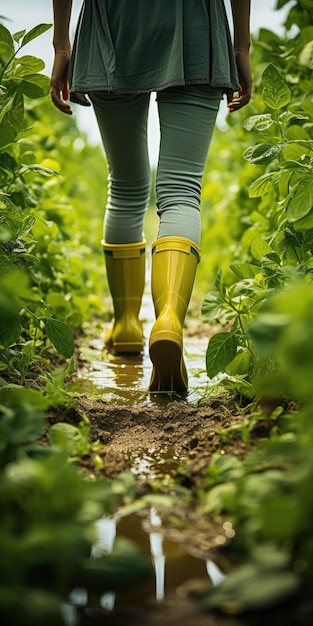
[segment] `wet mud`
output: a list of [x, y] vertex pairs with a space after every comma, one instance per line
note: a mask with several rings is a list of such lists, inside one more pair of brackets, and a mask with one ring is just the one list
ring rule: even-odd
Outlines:
[[[199, 321], [194, 319], [187, 321], [184, 337], [185, 359], [189, 376], [189, 391], [184, 398], [148, 392], [151, 368], [147, 345], [142, 355], [122, 357], [110, 354], [104, 349], [103, 338], [106, 329], [96, 324], [80, 339], [76, 355], [77, 366], [75, 375], [71, 379], [69, 390], [76, 395], [76, 407], [61, 415], [54, 411], [49, 417], [50, 424], [64, 420], [78, 426], [84, 413], [90, 422], [92, 440], [104, 444], [99, 453], [103, 467], [96, 471], [91, 459], [81, 459], [81, 469], [88, 474], [114, 480], [122, 472], [131, 471], [135, 478], [137, 499], [154, 493], [154, 482], [175, 479], [176, 484], [190, 493], [200, 488], [205, 470], [213, 454], [244, 456], [248, 448], [242, 439], [240, 428], [247, 417], [236, 408], [234, 401], [224, 393], [210, 395], [210, 384], [205, 369], [205, 357], [210, 331]], [[154, 570], [153, 580], [144, 585], [130, 595], [120, 597], [113, 593], [91, 599], [86, 597], [83, 590], [74, 590], [68, 610], [70, 626], [96, 626], [103, 623], [114, 626], [130, 624], [138, 626], [151, 624], [205, 626], [223, 626], [224, 619], [202, 613], [197, 600], [200, 593], [223, 580], [227, 559], [220, 563], [221, 549], [226, 547], [235, 532], [228, 521], [222, 518], [214, 521], [194, 513], [192, 506], [181, 504], [178, 498], [177, 505], [165, 512], [151, 504], [139, 513], [120, 517], [118, 511], [113, 518], [98, 520], [98, 549], [111, 549], [117, 537], [121, 537], [135, 542], [152, 562]], [[144, 334], [148, 338], [153, 316], [148, 300], [143, 300]], [[225, 620], [226, 626], [238, 626], [239, 622]]]

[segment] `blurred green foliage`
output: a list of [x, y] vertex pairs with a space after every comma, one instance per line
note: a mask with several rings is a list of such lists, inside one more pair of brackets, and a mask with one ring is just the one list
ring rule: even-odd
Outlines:
[[34, 56], [21, 56], [21, 49], [51, 26], [39, 25], [27, 33], [22, 32], [11, 35], [7, 28], [0, 23], [0, 75], [1, 79], [0, 154], [0, 368], [4, 375], [23, 383], [29, 371], [36, 370], [41, 362], [47, 370], [52, 346], [67, 359], [74, 351], [74, 331], [93, 315], [102, 312], [101, 291], [103, 280], [101, 249], [100, 244], [103, 214], [106, 167], [101, 148], [89, 146], [86, 137], [78, 135], [75, 121], [64, 119], [47, 98], [50, 79], [41, 73], [44, 63]]
[[[112, 553], [91, 561], [92, 544], [96, 538], [96, 521], [104, 515], [110, 515], [118, 503], [135, 495], [133, 476], [121, 476], [112, 483], [83, 478], [69, 459], [76, 460], [85, 455], [92, 457], [95, 465], [103, 463], [97, 456], [96, 444], [92, 444], [88, 420], [77, 428], [59, 424], [51, 433], [51, 446], [41, 445], [40, 440], [45, 423], [45, 412], [49, 406], [71, 406], [74, 400], [64, 389], [64, 378], [73, 370], [74, 329], [82, 328], [83, 322], [102, 310], [101, 296], [102, 274], [101, 236], [106, 168], [101, 149], [89, 147], [86, 137], [78, 137], [75, 122], [62, 119], [46, 97], [49, 91], [49, 78], [42, 74], [44, 63], [35, 57], [20, 55], [21, 49], [51, 26], [42, 24], [28, 32], [23, 31], [13, 35], [0, 23], [0, 372], [0, 553], [0, 619], [5, 625], [65, 624], [64, 607], [72, 590], [78, 585], [88, 591], [127, 588], [135, 581], [150, 576], [150, 567], [135, 546], [117, 541]], [[55, 369], [55, 349], [68, 360]], [[26, 388], [37, 379], [42, 391]]]
[[[267, 423], [269, 435], [259, 440], [243, 460], [216, 452], [205, 472], [202, 505], [202, 512], [214, 516], [225, 515], [233, 530], [232, 547], [238, 558], [238, 567], [215, 589], [204, 598], [203, 607], [234, 614], [270, 608], [297, 596], [298, 592], [312, 586], [313, 568], [312, 514], [313, 446], [312, 412], [313, 340], [312, 330], [313, 298], [312, 270], [313, 266], [313, 200], [312, 189], [313, 139], [312, 95], [313, 5], [307, 0], [300, 0], [291, 4], [286, 20], [284, 37], [263, 28], [253, 42], [254, 97], [239, 121], [232, 117], [227, 132], [229, 143], [234, 130], [245, 162], [240, 158], [239, 188], [233, 195], [223, 217], [225, 254], [225, 265], [217, 273], [214, 288], [203, 301], [203, 315], [209, 323], [224, 325], [225, 329], [210, 340], [207, 355], [208, 376], [227, 373], [221, 383], [235, 392], [252, 398], [251, 413], [242, 429], [244, 441], [252, 439], [252, 427], [259, 419]], [[229, 222], [235, 225], [227, 246], [226, 226]], [[277, 8], [287, 5], [287, 0], [278, 0]], [[231, 439], [233, 428], [222, 435]], [[246, 133], [253, 134], [253, 146]], [[232, 183], [228, 171], [225, 179]], [[229, 211], [233, 221], [228, 221]]]
[[[245, 396], [254, 396], [256, 391], [251, 383], [260, 366], [248, 328], [272, 292], [301, 279], [309, 285], [312, 281], [313, 259], [313, 122], [312, 103], [313, 85], [310, 51], [312, 47], [313, 29], [310, 22], [311, 8], [306, 5], [300, 13], [292, 6], [286, 21], [287, 28], [297, 25], [298, 33], [281, 37], [263, 28], [253, 42], [253, 67], [255, 71], [255, 84], [252, 102], [236, 117], [228, 115], [227, 141], [232, 147], [221, 151], [228, 158], [239, 159], [236, 165], [225, 162], [225, 168], [213, 172], [222, 195], [221, 202], [214, 200], [214, 191], [211, 187], [211, 165], [207, 173], [207, 183], [204, 187], [204, 200], [212, 194], [212, 220], [217, 217], [215, 225], [224, 236], [217, 246], [223, 245], [223, 261], [216, 273], [213, 288], [204, 299], [202, 311], [205, 322], [226, 327], [209, 341], [206, 359], [207, 373], [210, 378], [223, 374], [222, 385]], [[204, 229], [204, 248], [208, 253], [205, 269], [216, 264], [210, 257], [212, 231], [208, 224]], [[255, 141], [249, 146], [251, 133]], [[223, 135], [218, 131], [216, 141]], [[235, 178], [237, 187], [232, 193]], [[308, 22], [303, 26], [304, 14]], [[236, 154], [239, 146], [242, 154]]]

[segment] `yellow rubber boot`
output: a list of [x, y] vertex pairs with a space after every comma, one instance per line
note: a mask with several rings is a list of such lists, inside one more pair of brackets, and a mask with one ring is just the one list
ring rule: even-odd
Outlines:
[[145, 284], [145, 241], [137, 243], [123, 244], [108, 244], [102, 241], [105, 259], [107, 278], [109, 287], [113, 302], [114, 314], [114, 325], [105, 337], [105, 346], [115, 354], [138, 353], [143, 350], [143, 338], [142, 325], [138, 318]]
[[149, 391], [174, 392], [186, 392], [188, 387], [188, 378], [183, 356], [183, 327], [193, 287], [197, 265], [200, 259], [200, 250], [191, 240], [180, 237], [165, 237], [157, 240], [152, 247], [152, 294], [156, 317], [156, 321], [152, 328], [149, 344], [150, 357], [153, 364], [153, 370], [149, 387]]

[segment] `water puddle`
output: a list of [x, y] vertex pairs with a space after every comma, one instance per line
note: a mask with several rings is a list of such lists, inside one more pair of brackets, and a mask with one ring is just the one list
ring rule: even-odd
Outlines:
[[[94, 338], [86, 345], [81, 347], [81, 352], [86, 364], [79, 370], [78, 377], [71, 387], [72, 391], [103, 397], [106, 401], [118, 404], [139, 404], [147, 406], [157, 404], [166, 404], [169, 400], [165, 394], [149, 394], [148, 389], [151, 373], [151, 363], [148, 352], [148, 340], [154, 320], [154, 311], [150, 295], [144, 294], [140, 318], [144, 320], [145, 349], [142, 355], [115, 356], [107, 352], [104, 348], [103, 341], [104, 331], [101, 332], [101, 336]], [[189, 379], [189, 389], [185, 400], [193, 403], [202, 398], [208, 384], [208, 379], [205, 369], [205, 357], [208, 341], [208, 337], [190, 336], [185, 332], [184, 341], [184, 353]], [[109, 323], [105, 328], [109, 329]]]
[[152, 447], [147, 450], [141, 450], [137, 453], [130, 456], [131, 466], [131, 471], [137, 478], [145, 480], [146, 479], [152, 480], [168, 478], [175, 475], [180, 464], [182, 463], [184, 456], [179, 456], [174, 446], [168, 446], [165, 448], [156, 448]]
[[95, 559], [111, 552], [117, 538], [126, 538], [134, 542], [151, 561], [154, 574], [152, 578], [145, 583], [132, 589], [131, 593], [115, 593], [114, 590], [89, 598], [86, 589], [74, 589], [69, 598], [69, 603], [64, 608], [67, 626], [85, 625], [84, 615], [112, 615], [119, 607], [136, 606], [142, 606], [152, 601], [161, 602], [170, 594], [174, 592], [178, 597], [187, 593], [191, 585], [205, 585], [206, 587], [218, 585], [225, 577], [217, 564], [212, 560], [195, 556], [189, 552], [186, 546], [178, 542], [166, 539], [162, 532], [162, 520], [156, 508], [152, 507], [142, 515], [135, 514], [119, 519], [118, 514], [114, 517], [100, 519], [97, 524], [97, 539], [92, 549], [91, 558]]

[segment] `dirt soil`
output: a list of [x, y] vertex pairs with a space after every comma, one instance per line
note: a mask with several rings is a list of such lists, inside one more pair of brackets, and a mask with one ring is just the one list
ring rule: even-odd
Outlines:
[[[105, 449], [100, 453], [104, 464], [102, 474], [107, 478], [115, 478], [119, 473], [131, 469], [136, 458], [151, 453], [156, 459], [162, 456], [166, 457], [166, 453], [181, 460], [188, 458], [190, 462], [189, 467], [190, 481], [197, 482], [204, 469], [208, 464], [213, 453], [218, 450], [223, 454], [231, 454], [242, 458], [250, 446], [243, 442], [240, 428], [246, 421], [246, 416], [235, 408], [234, 401], [226, 396], [221, 396], [209, 399], [201, 408], [190, 405], [183, 401], [169, 401], [166, 406], [125, 406], [110, 404], [85, 397], [79, 397], [75, 408], [61, 414], [54, 412], [48, 416], [50, 425], [60, 421], [66, 421], [78, 427], [84, 412], [88, 417], [92, 431], [92, 439], [105, 444]], [[252, 431], [252, 436], [258, 437], [268, 432], [269, 423], [265, 420], [257, 423]], [[231, 432], [228, 441], [227, 431]], [[142, 476], [137, 482], [142, 483]], [[85, 465], [88, 467], [88, 458]]]
[[[213, 453], [219, 450], [221, 454], [231, 454], [242, 458], [254, 441], [268, 433], [269, 428], [267, 420], [256, 422], [249, 445], [243, 442], [240, 427], [247, 419], [243, 411], [237, 410], [234, 400], [225, 395], [208, 399], [202, 406], [193, 406], [182, 400], [169, 401], [161, 406], [114, 405], [82, 396], [78, 398], [75, 408], [61, 414], [54, 412], [49, 415], [49, 425], [63, 420], [78, 426], [84, 413], [89, 417], [92, 433], [92, 439], [106, 445], [100, 453], [104, 468], [97, 472], [99, 476], [112, 479], [122, 472], [132, 469], [136, 476], [137, 497], [153, 492], [152, 484], [156, 477], [176, 476], [179, 468], [183, 467], [180, 478], [181, 485], [191, 490], [199, 488], [203, 479], [203, 472], [208, 465]], [[203, 585], [203, 581], [191, 581], [186, 586], [180, 587], [178, 593], [170, 592], [161, 604], [150, 600], [137, 606], [125, 606], [112, 614], [100, 615], [83, 615], [80, 624], [84, 626], [97, 626], [104, 623], [114, 626], [147, 626], [161, 623], [165, 626], [174, 626], [184, 624], [192, 626], [240, 626], [241, 621], [203, 614], [199, 609], [194, 596]], [[166, 537], [186, 545], [203, 558], [211, 558], [216, 551], [216, 536], [223, 532], [222, 525], [224, 520], [209, 521], [184, 510], [180, 514], [185, 523], [180, 525], [178, 530], [165, 522], [163, 529]], [[82, 460], [82, 469], [90, 474], [97, 474], [89, 457]], [[145, 471], [138, 470], [138, 459], [146, 459]], [[179, 507], [174, 514], [180, 517]]]
[[[224, 518], [210, 519], [208, 515], [201, 514], [195, 505], [196, 499], [192, 497], [200, 491], [205, 479], [205, 471], [215, 453], [243, 458], [261, 437], [268, 437], [272, 422], [266, 419], [266, 407], [262, 407], [265, 418], [249, 424], [249, 442], [245, 443], [244, 428], [251, 413], [249, 406], [239, 408], [235, 398], [223, 392], [194, 404], [183, 399], [164, 398], [160, 401], [145, 403], [126, 401], [122, 404], [97, 399], [78, 387], [83, 393], [78, 394], [75, 407], [67, 410], [53, 411], [48, 415], [47, 433], [52, 424], [64, 421], [78, 427], [84, 414], [88, 417], [92, 441], [101, 444], [98, 453], [102, 462], [102, 469], [96, 469], [91, 455], [80, 460], [80, 469], [87, 475], [111, 480], [123, 472], [131, 470], [135, 476], [136, 498], [156, 493], [154, 482], [158, 481], [158, 491], [172, 495], [173, 484], [186, 490], [190, 497], [175, 495], [175, 506], [170, 510], [161, 512], [162, 524], [160, 530], [164, 540], [176, 545], [186, 554], [201, 560], [212, 559], [226, 573], [232, 566], [231, 539], [227, 538], [221, 546], [216, 537], [225, 539]], [[213, 584], [207, 577], [198, 578], [189, 571], [182, 578], [180, 570], [180, 584], [168, 585], [164, 600], [160, 603], [154, 599], [154, 593], [143, 585], [129, 598], [123, 598], [112, 613], [103, 611], [98, 604], [82, 609], [76, 626], [99, 626], [105, 624], [109, 626], [182, 626], [264, 626], [264, 613], [245, 616], [230, 616], [201, 612], [199, 596]], [[101, 354], [85, 341], [96, 355], [86, 358], [77, 346], [77, 366], [84, 376], [98, 366], [97, 359], [101, 362]], [[138, 541], [142, 519], [136, 517], [132, 521], [127, 517], [121, 531], [126, 528], [128, 539]], [[287, 613], [273, 612], [265, 614], [268, 625], [288, 625]], [[185, 571], [190, 561], [183, 556], [181, 561], [177, 560], [176, 569]], [[202, 341], [197, 327], [195, 341]]]
[[[157, 468], [161, 469], [160, 476], [169, 475], [179, 477], [178, 468], [182, 466], [181, 485], [196, 491], [202, 483], [204, 470], [208, 465], [213, 453], [230, 454], [242, 458], [260, 437], [265, 437], [269, 434], [270, 422], [265, 419], [257, 422], [250, 430], [251, 439], [249, 444], [243, 442], [240, 427], [247, 419], [245, 412], [237, 409], [234, 400], [226, 395], [210, 398], [203, 406], [196, 407], [181, 401], [169, 401], [166, 406], [145, 407], [112, 405], [85, 397], [80, 397], [75, 408], [61, 414], [53, 413], [49, 416], [49, 424], [65, 421], [78, 426], [84, 412], [90, 420], [93, 439], [106, 445], [101, 455], [105, 468], [99, 471], [99, 476], [112, 479], [122, 472], [132, 469], [136, 471], [136, 459], [146, 457], [154, 459]], [[254, 613], [241, 616], [231, 616], [204, 612], [200, 610], [199, 598], [212, 584], [192, 577], [174, 590], [168, 592], [161, 604], [149, 596], [146, 601], [142, 601], [142, 591], [138, 604], [134, 603], [134, 599], [119, 606], [111, 613], [92, 607], [86, 610], [82, 609], [76, 626], [160, 626], [263, 626], [265, 618], [268, 626], [308, 626], [307, 615], [303, 621], [297, 622], [297, 606], [283, 606], [271, 611]], [[227, 542], [224, 547], [216, 547], [215, 538], [223, 532], [223, 519], [209, 520], [207, 516], [200, 516], [192, 511], [180, 510], [179, 506], [169, 513], [170, 525], [165, 515], [163, 533], [165, 538], [186, 545], [193, 554], [202, 558], [211, 558], [221, 565], [231, 566], [232, 556]], [[158, 474], [154, 474], [155, 468], [152, 462], [145, 473], [137, 472], [137, 497], [153, 492], [151, 485]], [[96, 473], [90, 459], [85, 458], [82, 467], [88, 473]], [[173, 521], [175, 517], [181, 520], [177, 527]], [[160, 459], [165, 462], [165, 469], [160, 464]], [[311, 602], [308, 613], [312, 610]]]

